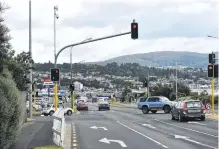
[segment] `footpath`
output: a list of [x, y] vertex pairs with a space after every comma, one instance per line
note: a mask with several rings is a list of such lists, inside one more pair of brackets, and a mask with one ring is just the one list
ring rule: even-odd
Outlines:
[[37, 147], [54, 145], [53, 140], [52, 126], [53, 124], [52, 117], [33, 117], [34, 120], [31, 122], [27, 122], [23, 127], [20, 134], [19, 135], [18, 139], [12, 147], [11, 149], [34, 149]]

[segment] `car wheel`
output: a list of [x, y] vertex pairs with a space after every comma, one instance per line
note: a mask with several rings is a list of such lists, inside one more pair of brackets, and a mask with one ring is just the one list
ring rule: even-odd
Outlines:
[[172, 120], [175, 120], [175, 116], [174, 118], [173, 114], [171, 114], [172, 118]]
[[110, 108], [107, 109], [110, 110]]
[[164, 106], [164, 112], [166, 113], [170, 113], [171, 109], [170, 106]]
[[155, 110], [150, 111], [154, 114], [158, 111], [156, 110]]
[[179, 122], [183, 122], [184, 119], [183, 118], [179, 112], [178, 118]]
[[101, 110], [99, 107], [99, 112]]
[[54, 111], [50, 111], [49, 114], [51, 117], [54, 113]]
[[201, 121], [205, 121], [205, 116], [201, 116], [203, 117], [200, 117]]
[[67, 115], [72, 115], [72, 111], [70, 110], [68, 110], [67, 113]]
[[149, 110], [147, 106], [143, 106], [142, 109], [143, 114], [148, 114]]

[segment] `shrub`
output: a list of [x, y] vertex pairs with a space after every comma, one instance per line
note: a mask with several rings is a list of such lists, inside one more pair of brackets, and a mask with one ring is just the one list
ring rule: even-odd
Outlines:
[[14, 81], [13, 80], [11, 75], [9, 71], [8, 70], [4, 70], [2, 75], [0, 75], [0, 122], [0, 145], [1, 149], [8, 149], [14, 142], [17, 138], [21, 128], [22, 120], [22, 116], [23, 118], [20, 105], [20, 98], [19, 92]]

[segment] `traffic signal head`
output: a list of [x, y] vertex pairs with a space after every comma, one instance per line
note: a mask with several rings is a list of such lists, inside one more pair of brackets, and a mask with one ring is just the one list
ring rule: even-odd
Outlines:
[[74, 84], [70, 84], [70, 91], [74, 91]]
[[213, 77], [213, 65], [208, 65], [208, 77]]
[[58, 82], [59, 82], [60, 78], [60, 70], [55, 68], [56, 69], [51, 69], [51, 76], [50, 74], [51, 77], [51, 81]]
[[38, 97], [38, 91], [36, 91], [36, 97]]
[[131, 22], [131, 38], [134, 39], [138, 39], [138, 23], [133, 22], [132, 24]]
[[143, 84], [144, 87], [148, 87], [148, 82], [146, 77], [145, 80]]
[[209, 63], [214, 64], [215, 62], [215, 54], [213, 53], [211, 54], [209, 54]]

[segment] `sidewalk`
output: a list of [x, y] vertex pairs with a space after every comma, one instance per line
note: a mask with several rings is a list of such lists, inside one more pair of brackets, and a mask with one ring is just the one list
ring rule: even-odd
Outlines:
[[16, 142], [11, 149], [33, 149], [37, 147], [49, 145], [54, 145], [53, 140], [52, 126], [53, 124], [52, 117], [34, 117], [35, 120], [29, 124], [25, 124], [22, 129], [17, 141]]

